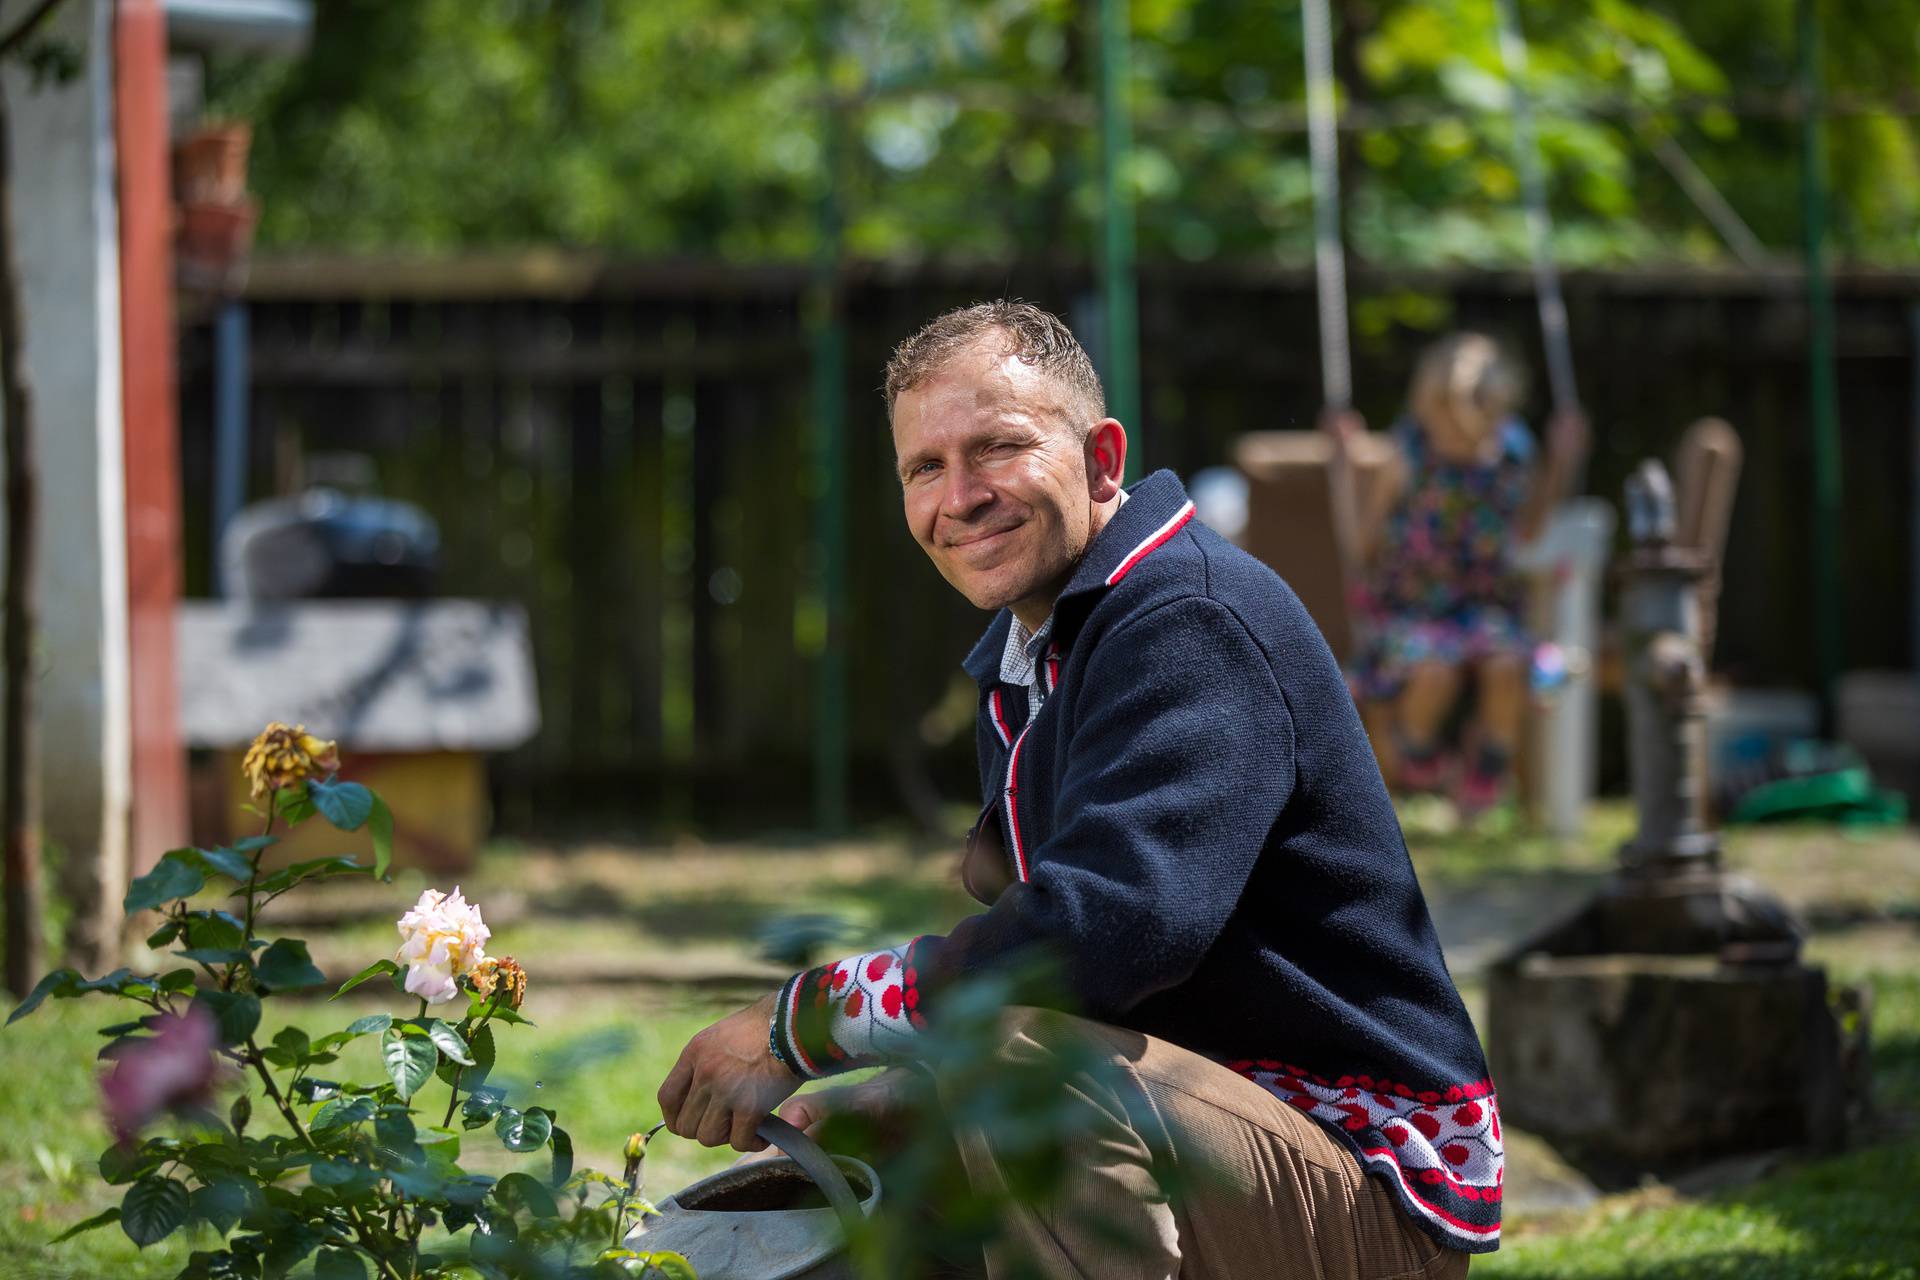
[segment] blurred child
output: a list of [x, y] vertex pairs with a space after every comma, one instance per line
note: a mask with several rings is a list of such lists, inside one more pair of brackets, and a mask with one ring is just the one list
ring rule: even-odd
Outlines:
[[[1532, 647], [1523, 625], [1523, 584], [1508, 564], [1512, 548], [1536, 535], [1550, 507], [1564, 496], [1586, 450], [1586, 426], [1577, 412], [1554, 415], [1545, 464], [1537, 464], [1534, 439], [1515, 413], [1525, 394], [1524, 377], [1490, 337], [1459, 332], [1431, 346], [1419, 359], [1409, 394], [1409, 413], [1390, 430], [1397, 452], [1363, 502], [1356, 499], [1347, 458], [1362, 421], [1350, 411], [1332, 419], [1343, 545], [1354, 564], [1356, 649], [1348, 676], [1375, 732], [1384, 719], [1391, 740], [1400, 790], [1439, 791], [1450, 782], [1462, 816], [1472, 818], [1503, 797], [1524, 718]], [[1470, 676], [1474, 700], [1458, 766], [1445, 752], [1442, 731]]]

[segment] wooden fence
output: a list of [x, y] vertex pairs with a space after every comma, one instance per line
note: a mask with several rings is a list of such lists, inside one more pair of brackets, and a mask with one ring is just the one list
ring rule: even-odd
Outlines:
[[[765, 825], [805, 821], [811, 717], [809, 655], [820, 633], [811, 590], [808, 366], [800, 270], [528, 257], [424, 263], [347, 259], [261, 261], [251, 283], [251, 499], [283, 491], [312, 453], [355, 450], [375, 459], [382, 492], [420, 503], [441, 522], [448, 594], [521, 600], [532, 616], [545, 728], [495, 770], [501, 820], [511, 830], [688, 820]], [[1796, 278], [1671, 274], [1576, 274], [1566, 282], [1580, 381], [1597, 429], [1589, 489], [1611, 498], [1637, 458], [1665, 451], [1690, 419], [1717, 413], [1741, 430], [1749, 456], [1728, 550], [1719, 665], [1745, 682], [1808, 685], [1813, 673], [1804, 305]], [[1083, 267], [857, 267], [850, 276], [850, 706], [855, 814], [899, 812], [902, 755], [920, 757], [946, 795], [972, 796], [970, 737], [922, 733], [983, 620], [939, 579], [903, 530], [878, 380], [890, 345], [944, 306], [1011, 292], [1056, 309], [1092, 333]], [[1141, 284], [1145, 460], [1186, 474], [1222, 461], [1240, 431], [1311, 424], [1319, 383], [1310, 277], [1305, 272], [1210, 267], [1147, 272]], [[1843, 277], [1838, 295], [1849, 665], [1907, 666], [1920, 275]], [[1524, 275], [1469, 273], [1382, 279], [1359, 273], [1355, 285], [1357, 400], [1377, 426], [1395, 412], [1418, 348], [1443, 326], [1477, 326], [1508, 338], [1540, 368], [1530, 286]], [[183, 331], [182, 419], [189, 593], [209, 589], [213, 346], [207, 325]]]

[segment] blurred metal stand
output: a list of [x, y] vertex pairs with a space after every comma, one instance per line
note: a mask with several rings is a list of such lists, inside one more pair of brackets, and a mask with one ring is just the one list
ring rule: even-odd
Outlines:
[[234, 595], [238, 584], [227, 580], [221, 548], [230, 525], [245, 503], [250, 450], [249, 396], [250, 380], [250, 327], [246, 302], [230, 298], [221, 304], [215, 318], [214, 345], [214, 430], [212, 539], [214, 561], [212, 578], [217, 595]]
[[1685, 1167], [1737, 1152], [1795, 1144], [1826, 1149], [1843, 1145], [1848, 1125], [1848, 1059], [1822, 970], [1799, 963], [1800, 929], [1785, 907], [1758, 885], [1721, 869], [1719, 836], [1708, 824], [1704, 700], [1703, 556], [1679, 543], [1674, 490], [1662, 463], [1643, 461], [1626, 486], [1632, 549], [1621, 566], [1631, 773], [1638, 825], [1607, 885], [1576, 913], [1518, 944], [1489, 974], [1488, 1047], [1506, 1118], [1548, 1140], [1604, 1178]]

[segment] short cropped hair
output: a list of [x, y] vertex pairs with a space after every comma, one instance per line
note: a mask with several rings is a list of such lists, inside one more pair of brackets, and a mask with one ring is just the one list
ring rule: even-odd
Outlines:
[[951, 310], [933, 320], [896, 347], [887, 365], [884, 390], [890, 420], [898, 396], [932, 378], [954, 357], [984, 342], [998, 342], [1000, 355], [1012, 356], [1040, 372], [1060, 389], [1063, 410], [1076, 422], [1070, 422], [1083, 436], [1106, 415], [1105, 392], [1088, 356], [1064, 322], [1050, 312], [1018, 299], [998, 299]]

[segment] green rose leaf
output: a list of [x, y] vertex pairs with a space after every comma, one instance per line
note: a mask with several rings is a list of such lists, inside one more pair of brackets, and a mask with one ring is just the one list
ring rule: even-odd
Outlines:
[[375, 877], [387, 880], [393, 852], [393, 817], [384, 800], [376, 793], [372, 793], [372, 805], [368, 823], [375, 859], [373, 870]]
[[243, 1148], [224, 1142], [194, 1144], [181, 1154], [182, 1161], [204, 1180], [210, 1181], [223, 1173], [245, 1173], [248, 1169], [247, 1155]]
[[263, 1057], [275, 1066], [290, 1067], [301, 1065], [309, 1055], [310, 1045], [307, 1035], [297, 1028], [287, 1027], [276, 1034], [270, 1048], [263, 1051]]
[[357, 1255], [345, 1249], [330, 1246], [321, 1249], [316, 1259], [313, 1275], [315, 1280], [367, 1280], [367, 1271], [363, 1262]]
[[144, 1147], [124, 1146], [116, 1144], [102, 1152], [97, 1165], [101, 1176], [110, 1186], [128, 1183], [157, 1168], [166, 1158], [165, 1153]]
[[314, 1114], [310, 1127], [315, 1134], [328, 1130], [353, 1125], [372, 1118], [376, 1109], [374, 1101], [370, 1098], [362, 1096], [336, 1097], [324, 1102]]
[[279, 842], [279, 837], [268, 835], [254, 835], [241, 838], [233, 842], [231, 848], [242, 855], [249, 855]]
[[214, 990], [206, 990], [197, 995], [195, 1003], [202, 1005], [213, 1017], [223, 1045], [242, 1043], [258, 1028], [261, 1016], [261, 1004], [259, 998], [253, 994]]
[[265, 1247], [262, 1252], [263, 1272], [271, 1276], [284, 1276], [292, 1267], [315, 1249], [325, 1238], [301, 1221], [282, 1226], [278, 1226], [267, 1235]]
[[247, 952], [238, 948], [202, 948], [187, 949], [177, 953], [184, 958], [210, 967], [239, 962], [247, 959]]
[[463, 1127], [467, 1129], [480, 1128], [493, 1121], [502, 1108], [503, 1094], [497, 1090], [489, 1088], [480, 1088], [469, 1094], [462, 1104], [461, 1115]]
[[397, 975], [400, 971], [400, 966], [392, 960], [380, 960], [367, 967], [341, 985], [332, 998], [337, 998], [358, 986], [376, 977], [384, 975]]
[[495, 1181], [487, 1175], [468, 1174], [448, 1182], [444, 1188], [445, 1199], [451, 1204], [472, 1208], [484, 1202]]
[[47, 998], [71, 998], [94, 992], [111, 992], [116, 994], [145, 996], [153, 993], [159, 980], [152, 976], [134, 976], [129, 969], [123, 967], [97, 979], [87, 980], [71, 969], [56, 970], [44, 976], [29, 993], [26, 999], [12, 1011], [7, 1021], [12, 1022], [31, 1013]]
[[248, 1183], [237, 1178], [222, 1177], [193, 1190], [189, 1198], [192, 1215], [209, 1224], [217, 1234], [224, 1236], [234, 1228], [254, 1204], [258, 1194]]
[[142, 1248], [165, 1238], [185, 1222], [189, 1207], [189, 1192], [185, 1184], [170, 1177], [147, 1175], [133, 1183], [122, 1202], [121, 1225], [126, 1235]]
[[494, 1186], [491, 1198], [510, 1213], [524, 1210], [537, 1218], [554, 1218], [559, 1216], [559, 1209], [550, 1190], [536, 1179], [521, 1171], [505, 1174]]
[[48, 973], [35, 985], [26, 998], [10, 1014], [7, 1020], [8, 1025], [33, 1012], [50, 996], [63, 997], [73, 994], [82, 979], [77, 971], [69, 968], [63, 968]]
[[357, 1183], [370, 1185], [375, 1178], [371, 1169], [350, 1160], [338, 1159], [316, 1161], [309, 1169], [310, 1181], [316, 1186], [331, 1188], [347, 1187]]
[[147, 937], [146, 944], [149, 949], [157, 950], [165, 946], [179, 936], [182, 928], [180, 921], [169, 919]]
[[388, 1074], [402, 1099], [408, 1099], [433, 1075], [439, 1051], [430, 1039], [406, 1036], [398, 1028], [390, 1028], [382, 1037], [382, 1058]]
[[667, 1280], [699, 1280], [691, 1263], [681, 1254], [670, 1251], [657, 1251], [636, 1255], [647, 1264], [641, 1273], [645, 1277], [655, 1273]]
[[248, 881], [255, 872], [252, 859], [236, 849], [222, 847], [209, 850], [203, 849], [179, 850], [184, 859], [197, 863], [204, 871], [221, 875], [241, 883]]
[[356, 1037], [361, 1035], [384, 1032], [392, 1026], [392, 1016], [388, 1013], [383, 1012], [364, 1016], [347, 1025], [346, 1031], [348, 1035]]
[[311, 817], [316, 811], [316, 807], [308, 795], [308, 783], [297, 783], [290, 786], [277, 789], [272, 796], [273, 810], [291, 826], [297, 825]]
[[54, 1238], [51, 1243], [59, 1244], [83, 1233], [120, 1220], [122, 1211], [120, 1207], [116, 1206], [108, 1209], [92, 1217], [75, 1224]]
[[184, 928], [184, 936], [190, 946], [209, 948], [242, 948], [245, 937], [245, 927], [240, 918], [222, 910], [188, 912]]
[[516, 1152], [527, 1152], [536, 1150], [546, 1144], [550, 1137], [552, 1122], [550, 1114], [539, 1107], [522, 1112], [512, 1107], [502, 1107], [495, 1123], [496, 1132], [505, 1147]]
[[[295, 863], [259, 880], [256, 887], [259, 893], [278, 894], [306, 880], [366, 872], [368, 868], [363, 867], [351, 856], [336, 855]], [[245, 887], [235, 892], [235, 896], [244, 895]]]
[[428, 1024], [427, 1035], [430, 1041], [453, 1062], [469, 1066], [474, 1065], [474, 1059], [469, 1051], [469, 1047], [456, 1028], [442, 1019], [435, 1018]]
[[254, 963], [255, 976], [262, 985], [275, 990], [292, 990], [318, 985], [324, 982], [325, 976], [312, 961], [306, 944], [303, 940], [282, 938], [273, 942]]
[[553, 1155], [549, 1184], [556, 1189], [563, 1186], [572, 1174], [574, 1159], [573, 1145], [569, 1133], [556, 1125], [551, 1128], [551, 1144]]
[[483, 1024], [471, 1033], [467, 1044], [471, 1054], [471, 1064], [464, 1065], [443, 1061], [438, 1070], [439, 1077], [448, 1084], [471, 1089], [483, 1083], [489, 1076], [495, 1061], [495, 1046], [491, 1028]]
[[332, 781], [324, 782], [313, 781], [308, 783], [308, 793], [319, 813], [340, 831], [356, 831], [368, 821], [373, 807], [372, 793], [360, 783]]
[[341, 1087], [339, 1082], [311, 1077], [303, 1077], [294, 1082], [290, 1091], [301, 1100], [309, 1103], [323, 1101], [338, 1096]]
[[196, 894], [206, 885], [206, 873], [188, 858], [198, 854], [198, 850], [175, 850], [164, 855], [152, 871], [132, 881], [124, 900], [124, 910], [128, 915]]
[[388, 1107], [376, 1117], [374, 1130], [376, 1142], [399, 1160], [411, 1163], [419, 1160], [421, 1155], [412, 1118], [404, 1108]]

